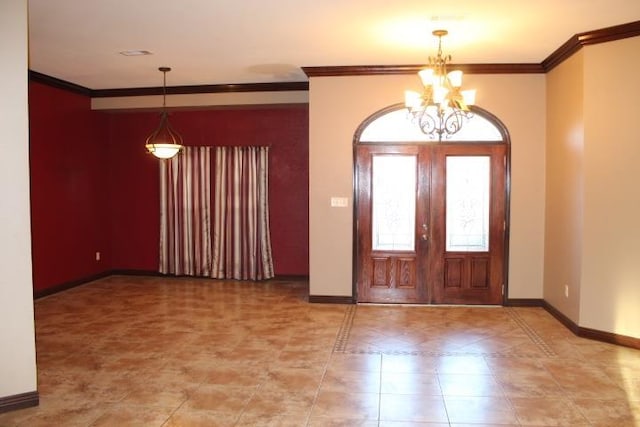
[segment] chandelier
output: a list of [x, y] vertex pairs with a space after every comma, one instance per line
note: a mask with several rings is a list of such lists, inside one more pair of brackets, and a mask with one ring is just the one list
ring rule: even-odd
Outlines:
[[442, 37], [449, 33], [445, 30], [435, 30], [432, 34], [438, 38], [438, 52], [435, 58], [429, 56], [429, 65], [418, 73], [424, 88], [422, 93], [411, 91], [405, 91], [405, 105], [413, 121], [417, 123], [423, 133], [434, 139], [441, 141], [445, 138], [449, 138], [461, 129], [465, 120], [471, 118], [472, 114], [468, 107], [475, 103], [475, 90], [461, 90], [463, 73], [459, 69], [447, 73], [447, 66], [451, 61], [451, 55], [443, 56], [442, 51]]
[[168, 119], [168, 113], [166, 109], [166, 73], [172, 70], [168, 67], [159, 67], [159, 71], [163, 72], [163, 100], [162, 111], [159, 126], [146, 140], [145, 149], [159, 159], [169, 159], [175, 156], [183, 147], [183, 142], [182, 138], [171, 126]]

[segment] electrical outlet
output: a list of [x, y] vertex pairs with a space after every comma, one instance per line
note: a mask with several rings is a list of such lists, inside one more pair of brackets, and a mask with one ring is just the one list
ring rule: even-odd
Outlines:
[[98, 250], [95, 254], [95, 259], [96, 261], [100, 261], [101, 257], [101, 254]]
[[570, 297], [569, 296], [569, 285], [565, 284], [564, 287], [564, 293], [566, 298]]

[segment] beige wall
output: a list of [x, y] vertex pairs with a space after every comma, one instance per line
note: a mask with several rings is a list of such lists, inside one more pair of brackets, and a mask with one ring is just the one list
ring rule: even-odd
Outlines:
[[586, 47], [584, 54], [585, 143], [584, 156], [584, 242], [580, 310], [580, 326], [640, 338], [640, 189], [640, 137], [635, 127], [640, 121], [640, 108], [637, 103], [640, 93], [640, 37]]
[[[640, 93], [640, 83], [637, 78], [640, 73], [640, 37], [585, 47], [547, 75], [547, 167], [544, 299], [580, 326], [632, 337], [640, 337], [640, 226], [640, 194], [637, 188], [640, 177], [640, 140], [631, 128], [640, 118], [640, 108], [634, 103]], [[569, 285], [569, 297], [565, 296], [565, 285]]]
[[[316, 77], [310, 79], [310, 143], [310, 295], [350, 296], [352, 292], [353, 173], [352, 144], [354, 132], [364, 119], [381, 108], [402, 101], [404, 89], [419, 88], [417, 75], [394, 76]], [[512, 142], [511, 232], [509, 270], [509, 298], [542, 298], [544, 209], [545, 76], [541, 74], [522, 75], [466, 75], [465, 86], [478, 89], [478, 105], [499, 117], [509, 130]], [[350, 205], [346, 208], [330, 207], [330, 200], [333, 196], [348, 197]]]
[[[583, 196], [584, 192], [583, 175], [584, 142], [583, 79], [583, 49], [574, 55], [547, 74], [547, 125], [546, 158], [546, 204], [544, 282], [544, 299], [576, 323], [579, 321], [583, 231]], [[564, 292], [568, 285], [568, 297]]]
[[30, 238], [29, 183], [27, 84], [27, 0], [1, 0], [0, 5], [0, 77], [0, 127], [4, 136], [0, 139], [0, 192], [2, 199], [0, 206], [0, 284], [0, 398], [36, 390], [36, 378]]

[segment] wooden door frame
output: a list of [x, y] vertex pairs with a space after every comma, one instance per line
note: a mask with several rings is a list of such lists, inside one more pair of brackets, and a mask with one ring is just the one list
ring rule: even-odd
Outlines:
[[352, 168], [353, 180], [352, 198], [353, 202], [352, 221], [352, 297], [353, 304], [358, 302], [358, 272], [357, 268], [359, 256], [358, 247], [358, 180], [357, 147], [361, 145], [395, 145], [404, 143], [414, 145], [442, 144], [473, 143], [490, 145], [495, 144], [506, 145], [505, 156], [505, 216], [504, 221], [505, 225], [504, 234], [504, 263], [503, 267], [504, 289], [502, 296], [502, 306], [507, 305], [508, 298], [509, 282], [510, 212], [511, 177], [511, 141], [509, 133], [503, 122], [497, 117], [488, 111], [475, 105], [469, 106], [472, 113], [482, 117], [492, 123], [500, 133], [502, 137], [502, 141], [457, 141], [453, 139], [441, 142], [437, 141], [386, 141], [361, 143], [360, 138], [365, 129], [375, 120], [386, 114], [406, 108], [403, 103], [396, 103], [375, 112], [369, 116], [359, 125], [354, 134], [352, 146], [352, 158], [353, 164]]

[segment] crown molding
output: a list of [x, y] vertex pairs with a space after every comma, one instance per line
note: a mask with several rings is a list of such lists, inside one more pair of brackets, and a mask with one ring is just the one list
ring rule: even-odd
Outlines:
[[[259, 92], [290, 91], [308, 91], [309, 87], [309, 83], [306, 81], [302, 82], [251, 83], [243, 84], [194, 85], [190, 86], [174, 86], [165, 88], [168, 95], [183, 94], [224, 93]], [[44, 74], [38, 72], [33, 70], [29, 70], [29, 80], [35, 82], [94, 98], [136, 96], [163, 95], [163, 87], [129, 88], [107, 89], [92, 89]]]
[[545, 72], [548, 72], [563, 62], [579, 50], [584, 46], [624, 39], [640, 35], [640, 20], [628, 23], [619, 25], [577, 34], [573, 36], [540, 63]]
[[32, 70], [28, 70], [29, 81], [35, 82], [47, 85], [56, 88], [69, 91], [78, 94], [91, 97], [92, 90], [83, 86], [78, 85], [67, 81], [43, 74]]
[[[574, 35], [539, 64], [531, 63], [519, 64], [515, 63], [481, 64], [456, 64], [452, 66], [468, 74], [526, 74], [547, 73], [586, 45], [596, 44], [640, 36], [640, 20], [628, 23], [595, 30]], [[283, 82], [281, 83], [258, 83], [182, 86], [166, 87], [167, 94], [237, 93], [242, 92], [291, 91], [309, 91], [309, 82]], [[29, 80], [94, 98], [134, 96], [162, 95], [163, 87], [107, 89], [91, 89], [34, 71], [29, 69]], [[359, 65], [357, 66], [327, 66], [301, 67], [308, 77], [384, 75], [416, 74], [425, 65]]]
[[[367, 65], [363, 66], [337, 66], [301, 67], [308, 77], [347, 76], [380, 75], [399, 75], [414, 74], [424, 68], [424, 65]], [[448, 67], [461, 70], [467, 74], [522, 74], [543, 73], [545, 72], [540, 64], [517, 64], [496, 63], [492, 64], [453, 64]]]
[[[168, 95], [184, 94], [223, 93], [258, 92], [289, 91], [308, 91], [309, 87], [309, 82], [303, 82], [256, 83], [240, 84], [195, 85], [191, 86], [174, 86], [165, 88]], [[105, 89], [91, 90], [91, 96], [95, 98], [112, 97], [135, 96], [163, 95], [163, 87], [150, 87], [148, 88], [137, 88]]]

